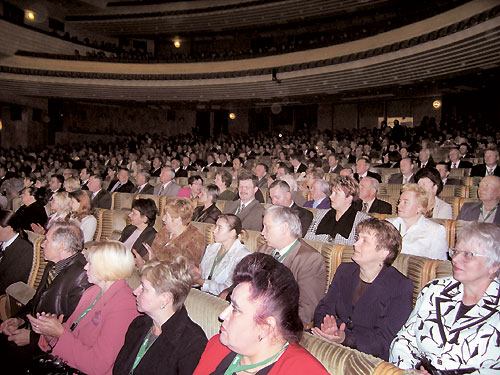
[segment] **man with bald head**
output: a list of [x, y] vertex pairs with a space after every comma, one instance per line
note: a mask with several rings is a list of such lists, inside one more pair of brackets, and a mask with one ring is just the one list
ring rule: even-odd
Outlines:
[[466, 203], [465, 202], [456, 220], [474, 221], [498, 224], [500, 224], [500, 215], [498, 206], [500, 202], [500, 177], [496, 176], [487, 176], [481, 180], [478, 191], [480, 202], [474, 202]]

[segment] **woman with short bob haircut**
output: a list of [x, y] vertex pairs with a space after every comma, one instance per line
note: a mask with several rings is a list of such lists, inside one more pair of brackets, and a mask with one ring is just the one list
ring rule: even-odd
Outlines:
[[110, 374], [116, 357], [123, 344], [128, 327], [132, 321], [137, 315], [136, 302], [131, 289], [125, 281], [135, 269], [135, 262], [132, 253], [121, 243], [117, 241], [103, 241], [91, 246], [86, 252], [87, 263], [85, 267], [89, 282], [95, 284], [84, 292], [75, 310], [64, 324], [59, 318], [47, 313], [37, 314], [37, 318], [29, 316], [30, 322], [35, 332], [41, 335], [39, 345], [42, 350], [47, 351], [53, 348], [51, 353], [60, 358], [69, 365], [89, 375], [100, 374]]
[[143, 199], [141, 198], [133, 200], [131, 211], [128, 216], [130, 220], [130, 224], [123, 229], [119, 241], [125, 244], [125, 246], [131, 250], [135, 250], [141, 257], [145, 257], [148, 253], [144, 243], [150, 245], [152, 244], [157, 233], [154, 227], [158, 210], [155, 202], [151, 199]]
[[82, 230], [84, 234], [84, 241], [85, 243], [93, 240], [97, 225], [97, 221], [95, 217], [91, 214], [91, 202], [89, 196], [85, 191], [81, 190], [77, 190], [68, 194], [71, 198], [72, 220], [78, 224]]
[[[117, 357], [113, 370], [113, 375], [144, 374], [181, 375], [191, 375], [198, 363], [207, 342], [207, 339], [202, 329], [190, 319], [184, 306], [184, 302], [190, 291], [192, 280], [190, 274], [190, 266], [185, 257], [179, 256], [168, 262], [153, 261], [145, 264], [141, 270], [142, 277], [140, 286], [133, 291], [136, 296], [138, 310], [145, 314], [138, 317], [133, 321], [128, 329], [124, 344]], [[141, 346], [147, 341], [145, 353], [141, 351]]]
[[290, 269], [269, 255], [261, 253], [254, 253], [242, 259], [234, 270], [233, 281], [236, 286], [232, 295], [232, 302], [218, 317], [222, 320], [221, 332], [210, 340], [193, 375], [247, 373], [256, 374], [261, 373], [277, 375], [301, 375], [306, 374], [327, 375], [325, 368], [307, 351], [298, 344], [303, 332], [303, 324], [298, 314], [299, 304], [299, 288]]
[[196, 207], [193, 214], [193, 221], [199, 222], [203, 222], [211, 224], [215, 224], [218, 216], [221, 214], [221, 211], [217, 208], [216, 203], [219, 193], [219, 188], [214, 184], [209, 184], [202, 187], [201, 192], [198, 199], [198, 204], [201, 204], [201, 206]]
[[353, 263], [342, 263], [338, 268], [326, 295], [319, 303], [314, 312], [314, 324], [313, 333], [330, 341], [345, 345], [386, 360], [389, 356], [389, 345], [411, 312], [413, 299], [413, 282], [391, 266], [401, 250], [402, 239], [398, 231], [389, 222], [373, 218], [360, 223], [357, 228], [358, 239], [354, 245]]
[[433, 168], [422, 168], [415, 175], [415, 180], [418, 185], [424, 187], [428, 194], [428, 204], [424, 216], [428, 218], [443, 219], [453, 219], [452, 208], [450, 204], [442, 200], [437, 197], [443, 189], [443, 184], [439, 172]]

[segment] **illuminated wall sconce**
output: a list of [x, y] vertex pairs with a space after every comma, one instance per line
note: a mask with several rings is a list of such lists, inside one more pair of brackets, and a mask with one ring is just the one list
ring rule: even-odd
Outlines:
[[440, 100], [435, 100], [432, 105], [434, 105], [432, 106], [436, 109], [439, 109], [440, 108], [442, 104]]
[[175, 48], [180, 48], [181, 43], [180, 42], [179, 40], [175, 40], [174, 43]]
[[236, 118], [236, 114], [232, 112], [229, 114], [229, 118], [232, 120], [234, 120]]
[[3, 128], [3, 124], [1, 120], [0, 121], [0, 132]]
[[34, 21], [35, 20], [35, 16], [34, 12], [30, 10], [26, 10], [25, 13], [25, 18], [31, 21]]

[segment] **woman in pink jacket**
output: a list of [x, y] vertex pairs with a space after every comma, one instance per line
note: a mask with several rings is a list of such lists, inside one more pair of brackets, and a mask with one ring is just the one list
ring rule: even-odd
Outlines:
[[97, 244], [89, 249], [86, 255], [88, 262], [85, 268], [90, 282], [95, 285], [86, 290], [75, 310], [66, 322], [62, 324], [62, 316], [58, 317], [43, 313], [29, 318], [34, 331], [41, 334], [39, 345], [42, 350], [48, 351], [53, 347], [52, 354], [60, 358], [69, 365], [89, 375], [111, 374], [113, 365], [117, 355], [124, 342], [125, 335], [129, 325], [138, 314], [134, 295], [125, 280], [132, 274], [135, 264], [133, 255], [122, 243], [115, 241], [106, 241]]

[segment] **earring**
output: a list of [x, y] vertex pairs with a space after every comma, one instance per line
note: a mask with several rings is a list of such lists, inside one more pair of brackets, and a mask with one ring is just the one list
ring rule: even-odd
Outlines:
[[165, 308], [165, 305], [161, 305], [160, 308], [163, 309]]

